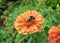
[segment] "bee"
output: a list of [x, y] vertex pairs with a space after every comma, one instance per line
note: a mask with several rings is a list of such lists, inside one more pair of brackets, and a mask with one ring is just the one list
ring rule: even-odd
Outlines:
[[29, 16], [25, 19], [28, 21], [32, 21], [36, 19], [32, 16]]

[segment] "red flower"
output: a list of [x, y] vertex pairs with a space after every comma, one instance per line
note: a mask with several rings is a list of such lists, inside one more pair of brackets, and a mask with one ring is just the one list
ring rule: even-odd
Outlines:
[[25, 12], [17, 17], [15, 23], [15, 25], [16, 31], [17, 29], [19, 34], [23, 33], [25, 35], [28, 33], [33, 34], [31, 33], [40, 32], [42, 28], [42, 24], [44, 23], [44, 19], [42, 15], [41, 17], [41, 14], [40, 14], [36, 11], [27, 10], [29, 11]]
[[48, 35], [49, 33], [48, 39], [50, 43], [60, 43], [60, 35], [59, 31], [56, 30], [59, 29], [57, 25], [57, 27], [55, 26], [54, 26], [49, 30]]

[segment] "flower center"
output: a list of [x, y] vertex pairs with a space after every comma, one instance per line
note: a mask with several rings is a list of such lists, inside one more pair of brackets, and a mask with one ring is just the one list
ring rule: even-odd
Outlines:
[[25, 24], [28, 28], [29, 27], [34, 24], [35, 17], [31, 16], [29, 16], [25, 18], [27, 19], [26, 20]]
[[34, 21], [35, 19], [35, 17], [31, 16], [26, 17], [26, 20], [29, 21]]
[[59, 33], [60, 32], [60, 25], [56, 27], [56, 29]]

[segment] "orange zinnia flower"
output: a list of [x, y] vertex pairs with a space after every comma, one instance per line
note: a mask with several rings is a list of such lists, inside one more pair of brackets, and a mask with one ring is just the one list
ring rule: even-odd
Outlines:
[[[49, 33], [49, 35], [48, 38], [50, 43], [60, 43], [60, 33], [59, 32], [60, 31], [59, 29], [60, 29], [60, 28], [58, 28], [59, 26], [56, 27], [56, 26], [54, 26], [49, 30], [48, 34]], [[58, 31], [59, 30], [59, 31]]]
[[44, 23], [44, 19], [42, 15], [41, 17], [41, 13], [40, 15], [37, 11], [33, 11], [29, 10], [27, 11], [22, 14], [18, 16], [15, 22], [15, 27], [18, 31], [19, 34], [21, 34], [21, 33], [25, 35], [28, 33], [33, 34], [31, 33], [40, 32], [42, 28], [42, 24]]

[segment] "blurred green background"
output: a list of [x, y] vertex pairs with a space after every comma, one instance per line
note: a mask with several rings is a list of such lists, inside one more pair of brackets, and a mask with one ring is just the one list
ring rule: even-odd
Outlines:
[[[47, 36], [48, 38], [48, 31], [53, 25], [57, 25], [56, 26], [60, 24], [60, 0], [0, 0], [0, 43], [49, 43], [48, 40]], [[26, 36], [21, 34], [17, 34], [19, 33], [15, 30], [14, 25], [13, 25], [16, 18], [17, 16], [18, 18], [18, 15], [28, 10], [35, 10], [42, 14], [43, 15], [45, 19], [45, 23], [43, 24], [43, 28], [41, 33], [35, 33], [30, 35], [26, 35]]]

